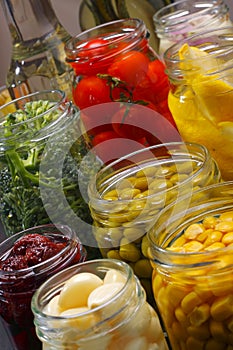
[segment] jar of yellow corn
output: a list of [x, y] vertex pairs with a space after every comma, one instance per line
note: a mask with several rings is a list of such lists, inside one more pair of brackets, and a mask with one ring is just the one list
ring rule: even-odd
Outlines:
[[181, 41], [169, 48], [164, 55], [166, 70], [170, 80], [170, 91], [168, 99], [169, 106], [179, 131], [184, 141], [199, 143], [205, 145], [219, 165], [224, 180], [233, 180], [233, 169], [232, 165], [233, 159], [233, 70], [233, 27], [230, 26], [210, 31], [203, 32]]
[[186, 196], [173, 205], [167, 206], [159, 215], [156, 225], [148, 232], [149, 250], [153, 271], [152, 281], [154, 297], [162, 318], [173, 350], [212, 350], [233, 349], [233, 228], [233, 182], [224, 182], [224, 183], [212, 185], [195, 192], [193, 197]]
[[155, 224], [158, 213], [167, 205], [184, 195], [209, 184], [219, 182], [221, 178], [219, 170], [206, 148], [200, 145], [177, 142], [149, 147], [123, 157], [103, 168], [90, 183], [88, 189], [90, 210], [93, 220], [93, 232], [103, 257], [117, 259], [127, 262], [133, 269], [135, 273], [140, 279], [147, 292], [148, 300], [153, 300], [151, 285], [151, 278], [152, 268], [147, 254], [148, 242], [146, 232]]

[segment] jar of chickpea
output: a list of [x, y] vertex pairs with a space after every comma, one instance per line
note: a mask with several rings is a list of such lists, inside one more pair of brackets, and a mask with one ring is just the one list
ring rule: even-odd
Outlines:
[[48, 280], [37, 290], [32, 299], [32, 309], [35, 316], [35, 322], [38, 336], [42, 342], [44, 350], [93, 350], [150, 350], [154, 349], [167, 350], [167, 346], [157, 313], [146, 301], [145, 291], [128, 264], [115, 260], [99, 259], [90, 261], [65, 269]]
[[160, 213], [156, 225], [148, 232], [149, 252], [153, 269], [153, 275], [152, 280], [154, 297], [162, 318], [173, 350], [190, 350], [197, 349], [210, 350], [233, 349], [233, 271], [232, 267], [233, 257], [233, 182], [223, 182], [196, 191], [187, 208], [188, 196], [184, 197], [176, 203], [168, 206]]
[[176, 142], [148, 147], [123, 157], [100, 170], [89, 184], [88, 192], [89, 196], [89, 204], [93, 221], [93, 232], [103, 257], [118, 259], [129, 263], [147, 291], [148, 300], [154, 301], [151, 286], [151, 278], [152, 268], [147, 254], [148, 242], [146, 232], [156, 223], [156, 218], [161, 209], [170, 203], [175, 201], [186, 193], [191, 193], [195, 190], [213, 183], [219, 182], [221, 178], [217, 165], [211, 157], [206, 149], [200, 145]]

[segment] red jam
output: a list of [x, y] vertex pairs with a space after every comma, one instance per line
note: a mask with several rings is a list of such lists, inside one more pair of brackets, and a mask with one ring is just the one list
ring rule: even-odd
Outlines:
[[71, 229], [67, 228], [65, 233], [61, 232], [53, 225], [45, 225], [38, 228], [33, 228], [21, 233], [11, 236], [0, 244], [0, 314], [2, 318], [4, 327], [8, 329], [7, 333], [10, 334], [17, 350], [41, 350], [41, 344], [35, 333], [31, 308], [31, 300], [32, 296], [36, 290], [43, 282], [54, 274], [65, 268], [85, 260], [86, 254], [85, 250]]
[[30, 234], [19, 239], [14, 245], [6, 259], [0, 262], [0, 269], [6, 271], [11, 271], [23, 269], [31, 267], [36, 265], [50, 258], [60, 252], [66, 245], [67, 240], [63, 236], [64, 242], [56, 242], [48, 237], [37, 234]]

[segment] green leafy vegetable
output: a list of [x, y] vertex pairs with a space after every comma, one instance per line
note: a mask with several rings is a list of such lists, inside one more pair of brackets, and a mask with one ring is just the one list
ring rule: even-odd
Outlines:
[[[35, 101], [26, 103], [23, 109], [18, 110], [14, 113], [10, 113], [6, 118], [3, 124], [6, 141], [17, 132], [18, 137], [16, 144], [9, 143], [10, 147], [6, 147], [5, 151], [0, 152], [0, 216], [6, 235], [9, 236], [24, 229], [43, 224], [53, 222], [60, 223], [62, 215], [62, 221], [69, 223], [72, 218], [70, 218], [71, 209], [84, 223], [92, 224], [92, 220], [88, 204], [83, 197], [80, 187], [86, 191], [89, 180], [100, 166], [99, 162], [91, 152], [90, 155], [81, 138], [75, 141], [75, 142], [66, 154], [62, 168], [61, 184], [59, 180], [59, 170], [57, 165], [57, 161], [62, 154], [65, 146], [70, 142], [69, 135], [62, 134], [61, 138], [48, 159], [47, 169], [50, 170], [45, 174], [41, 173], [40, 166], [43, 155], [46, 145], [46, 140], [39, 139], [35, 142], [28, 142], [24, 135], [34, 135], [58, 119], [62, 112], [56, 108], [54, 103], [47, 101]], [[63, 194], [69, 206], [63, 204], [60, 200], [59, 196], [56, 195], [57, 191]], [[93, 249], [86, 247], [89, 252], [89, 258], [92, 258], [99, 254]], [[80, 228], [78, 234], [82, 242], [82, 236], [87, 233]], [[54, 215], [51, 220], [49, 214], [49, 206], [52, 207]], [[44, 196], [43, 201], [41, 197], [41, 186], [45, 186]], [[79, 166], [82, 161], [82, 171], [79, 170]], [[91, 245], [96, 245], [93, 241]]]

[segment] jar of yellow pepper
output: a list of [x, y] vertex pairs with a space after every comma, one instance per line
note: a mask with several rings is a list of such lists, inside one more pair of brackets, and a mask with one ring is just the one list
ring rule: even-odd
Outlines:
[[183, 140], [202, 144], [206, 146], [219, 166], [224, 180], [233, 180], [233, 167], [232, 167], [233, 155], [233, 66], [232, 62], [233, 58], [233, 26], [200, 33], [177, 43], [167, 50], [164, 55], [166, 70], [170, 80], [170, 90], [168, 100], [169, 106]]
[[157, 220], [156, 225], [148, 234], [150, 255], [153, 268], [153, 274], [152, 281], [154, 297], [162, 318], [173, 350], [191, 350], [195, 349], [202, 350], [228, 350], [233, 349], [233, 274], [232, 266], [233, 258], [233, 182], [228, 182], [212, 185], [195, 192], [193, 197], [186, 196], [173, 205], [167, 206], [161, 213]]

